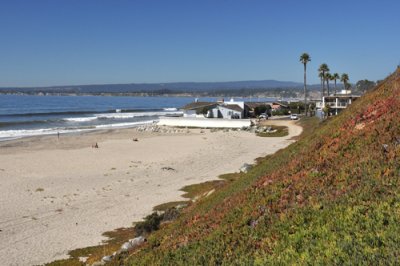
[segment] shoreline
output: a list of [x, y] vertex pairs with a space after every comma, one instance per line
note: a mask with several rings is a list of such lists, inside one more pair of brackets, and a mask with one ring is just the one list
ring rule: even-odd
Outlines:
[[[174, 129], [168, 132], [139, 132], [137, 128], [105, 130], [64, 137], [57, 141], [57, 136], [30, 137], [9, 142], [5, 145], [0, 144], [0, 158], [3, 162], [0, 172], [3, 182], [9, 179], [18, 179], [2, 185], [0, 190], [9, 196], [2, 203], [2, 213], [6, 213], [6, 219], [0, 222], [1, 255], [6, 258], [6, 264], [39, 264], [65, 258], [68, 250], [95, 245], [106, 239], [100, 234], [117, 228], [131, 226], [133, 221], [139, 221], [152, 212], [154, 206], [167, 202], [181, 200], [184, 193], [180, 189], [184, 186], [217, 179], [220, 174], [237, 171], [243, 163], [253, 163], [255, 158], [269, 154], [294, 142], [290, 138], [301, 133], [301, 128], [290, 126], [289, 136], [280, 138], [260, 138], [249, 132], [235, 131], [225, 131], [210, 132], [210, 130], [192, 129]], [[30, 159], [29, 163], [13, 171], [9, 169], [16, 161], [22, 162]], [[16, 184], [24, 187], [13, 192], [7, 191]], [[95, 139], [99, 144], [99, 149], [95, 149], [90, 146]], [[290, 121], [271, 121], [271, 124], [284, 123], [295, 124]], [[14, 212], [8, 208], [13, 205], [19, 210]], [[163, 167], [171, 167], [173, 171], [162, 170]], [[58, 157], [64, 162], [57, 167]], [[217, 162], [221, 158], [226, 158], [228, 162]], [[133, 136], [138, 138], [138, 142], [131, 141]], [[239, 147], [232, 145], [236, 140]], [[21, 258], [21, 249], [25, 253]]]

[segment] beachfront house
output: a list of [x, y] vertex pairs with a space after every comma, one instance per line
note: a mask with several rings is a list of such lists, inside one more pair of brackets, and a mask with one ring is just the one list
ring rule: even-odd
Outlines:
[[283, 103], [274, 102], [271, 104], [271, 108], [273, 112], [288, 110], [289, 109], [288, 105], [282, 104]]
[[352, 95], [350, 90], [342, 90], [340, 93], [322, 97], [322, 101], [318, 101], [316, 102], [316, 106], [317, 112], [323, 113], [324, 107], [328, 106], [329, 108], [329, 115], [336, 115], [353, 103], [356, 100], [362, 96], [356, 95]]
[[199, 102], [196, 100], [197, 101], [188, 104], [183, 107], [182, 106], [183, 113], [183, 117], [190, 117], [194, 118], [195, 117], [204, 117], [208, 112], [210, 110], [214, 108], [218, 105], [218, 103], [212, 102]]
[[247, 107], [248, 111], [248, 117], [256, 117], [262, 113], [266, 113], [269, 116], [271, 116], [271, 103], [263, 102], [245, 102], [245, 106]]
[[242, 119], [248, 117], [248, 108], [243, 101], [235, 101], [232, 99], [226, 103], [222, 100], [217, 102], [200, 102], [196, 101], [192, 103], [186, 105], [182, 107], [183, 113], [183, 117], [193, 117], [191, 118], [198, 117], [214, 118], [235, 119]]
[[244, 109], [239, 106], [240, 105], [232, 104], [225, 104], [223, 105], [219, 105], [210, 110], [207, 114], [208, 119], [209, 118], [216, 118], [235, 119], [243, 119], [244, 117]]

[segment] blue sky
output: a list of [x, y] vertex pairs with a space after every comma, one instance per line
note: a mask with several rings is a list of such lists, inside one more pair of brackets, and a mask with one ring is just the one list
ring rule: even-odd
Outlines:
[[222, 81], [271, 79], [302, 82], [302, 65], [298, 62], [301, 52], [308, 52], [311, 56], [308, 73], [310, 83], [318, 83], [317, 68], [322, 63], [327, 63], [333, 72], [348, 73], [352, 82], [365, 78], [375, 80], [384, 78], [400, 64], [400, 1], [396, 0], [299, 1], [295, 0], [268, 1], [244, 0], [200, 0], [158, 0], [129, 1], [117, 0], [25, 0], [0, 0], [0, 86], [39, 86], [85, 84], [157, 82], [194, 81]]

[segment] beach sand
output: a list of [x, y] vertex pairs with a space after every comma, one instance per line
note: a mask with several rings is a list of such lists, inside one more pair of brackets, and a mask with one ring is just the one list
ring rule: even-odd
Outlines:
[[[182, 200], [180, 189], [184, 186], [215, 179], [221, 174], [237, 171], [245, 163], [253, 163], [255, 158], [273, 153], [293, 142], [292, 137], [301, 134], [301, 128], [291, 121], [274, 121], [270, 123], [289, 125], [289, 136], [280, 138], [266, 138], [258, 137], [253, 133], [241, 131], [216, 131], [192, 129], [178, 133], [168, 133], [140, 132], [136, 129], [125, 129], [87, 133], [78, 135], [49, 136], [28, 138], [0, 143], [0, 265], [25, 265], [40, 264], [67, 257], [67, 251], [74, 249], [99, 244], [104, 238], [100, 234], [117, 228], [130, 226], [152, 212], [154, 206], [165, 202]], [[90, 147], [97, 142], [99, 149]], [[169, 167], [174, 170], [166, 170], [162, 167]]]

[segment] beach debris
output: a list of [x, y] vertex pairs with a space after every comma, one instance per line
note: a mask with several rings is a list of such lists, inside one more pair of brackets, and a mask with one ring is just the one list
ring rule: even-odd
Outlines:
[[243, 166], [239, 168], [239, 171], [245, 173], [246, 173], [250, 170], [252, 166], [249, 164], [246, 163], [242, 165]]
[[163, 167], [160, 169], [164, 170], [169, 171], [176, 171], [174, 168], [170, 167]]
[[138, 142], [138, 138], [133, 138], [132, 141], [137, 142]]
[[92, 148], [99, 148], [97, 141], [93, 146], [92, 144]]
[[215, 189], [213, 189], [205, 193], [205, 197], [207, 197], [211, 195], [211, 194], [215, 192]]

